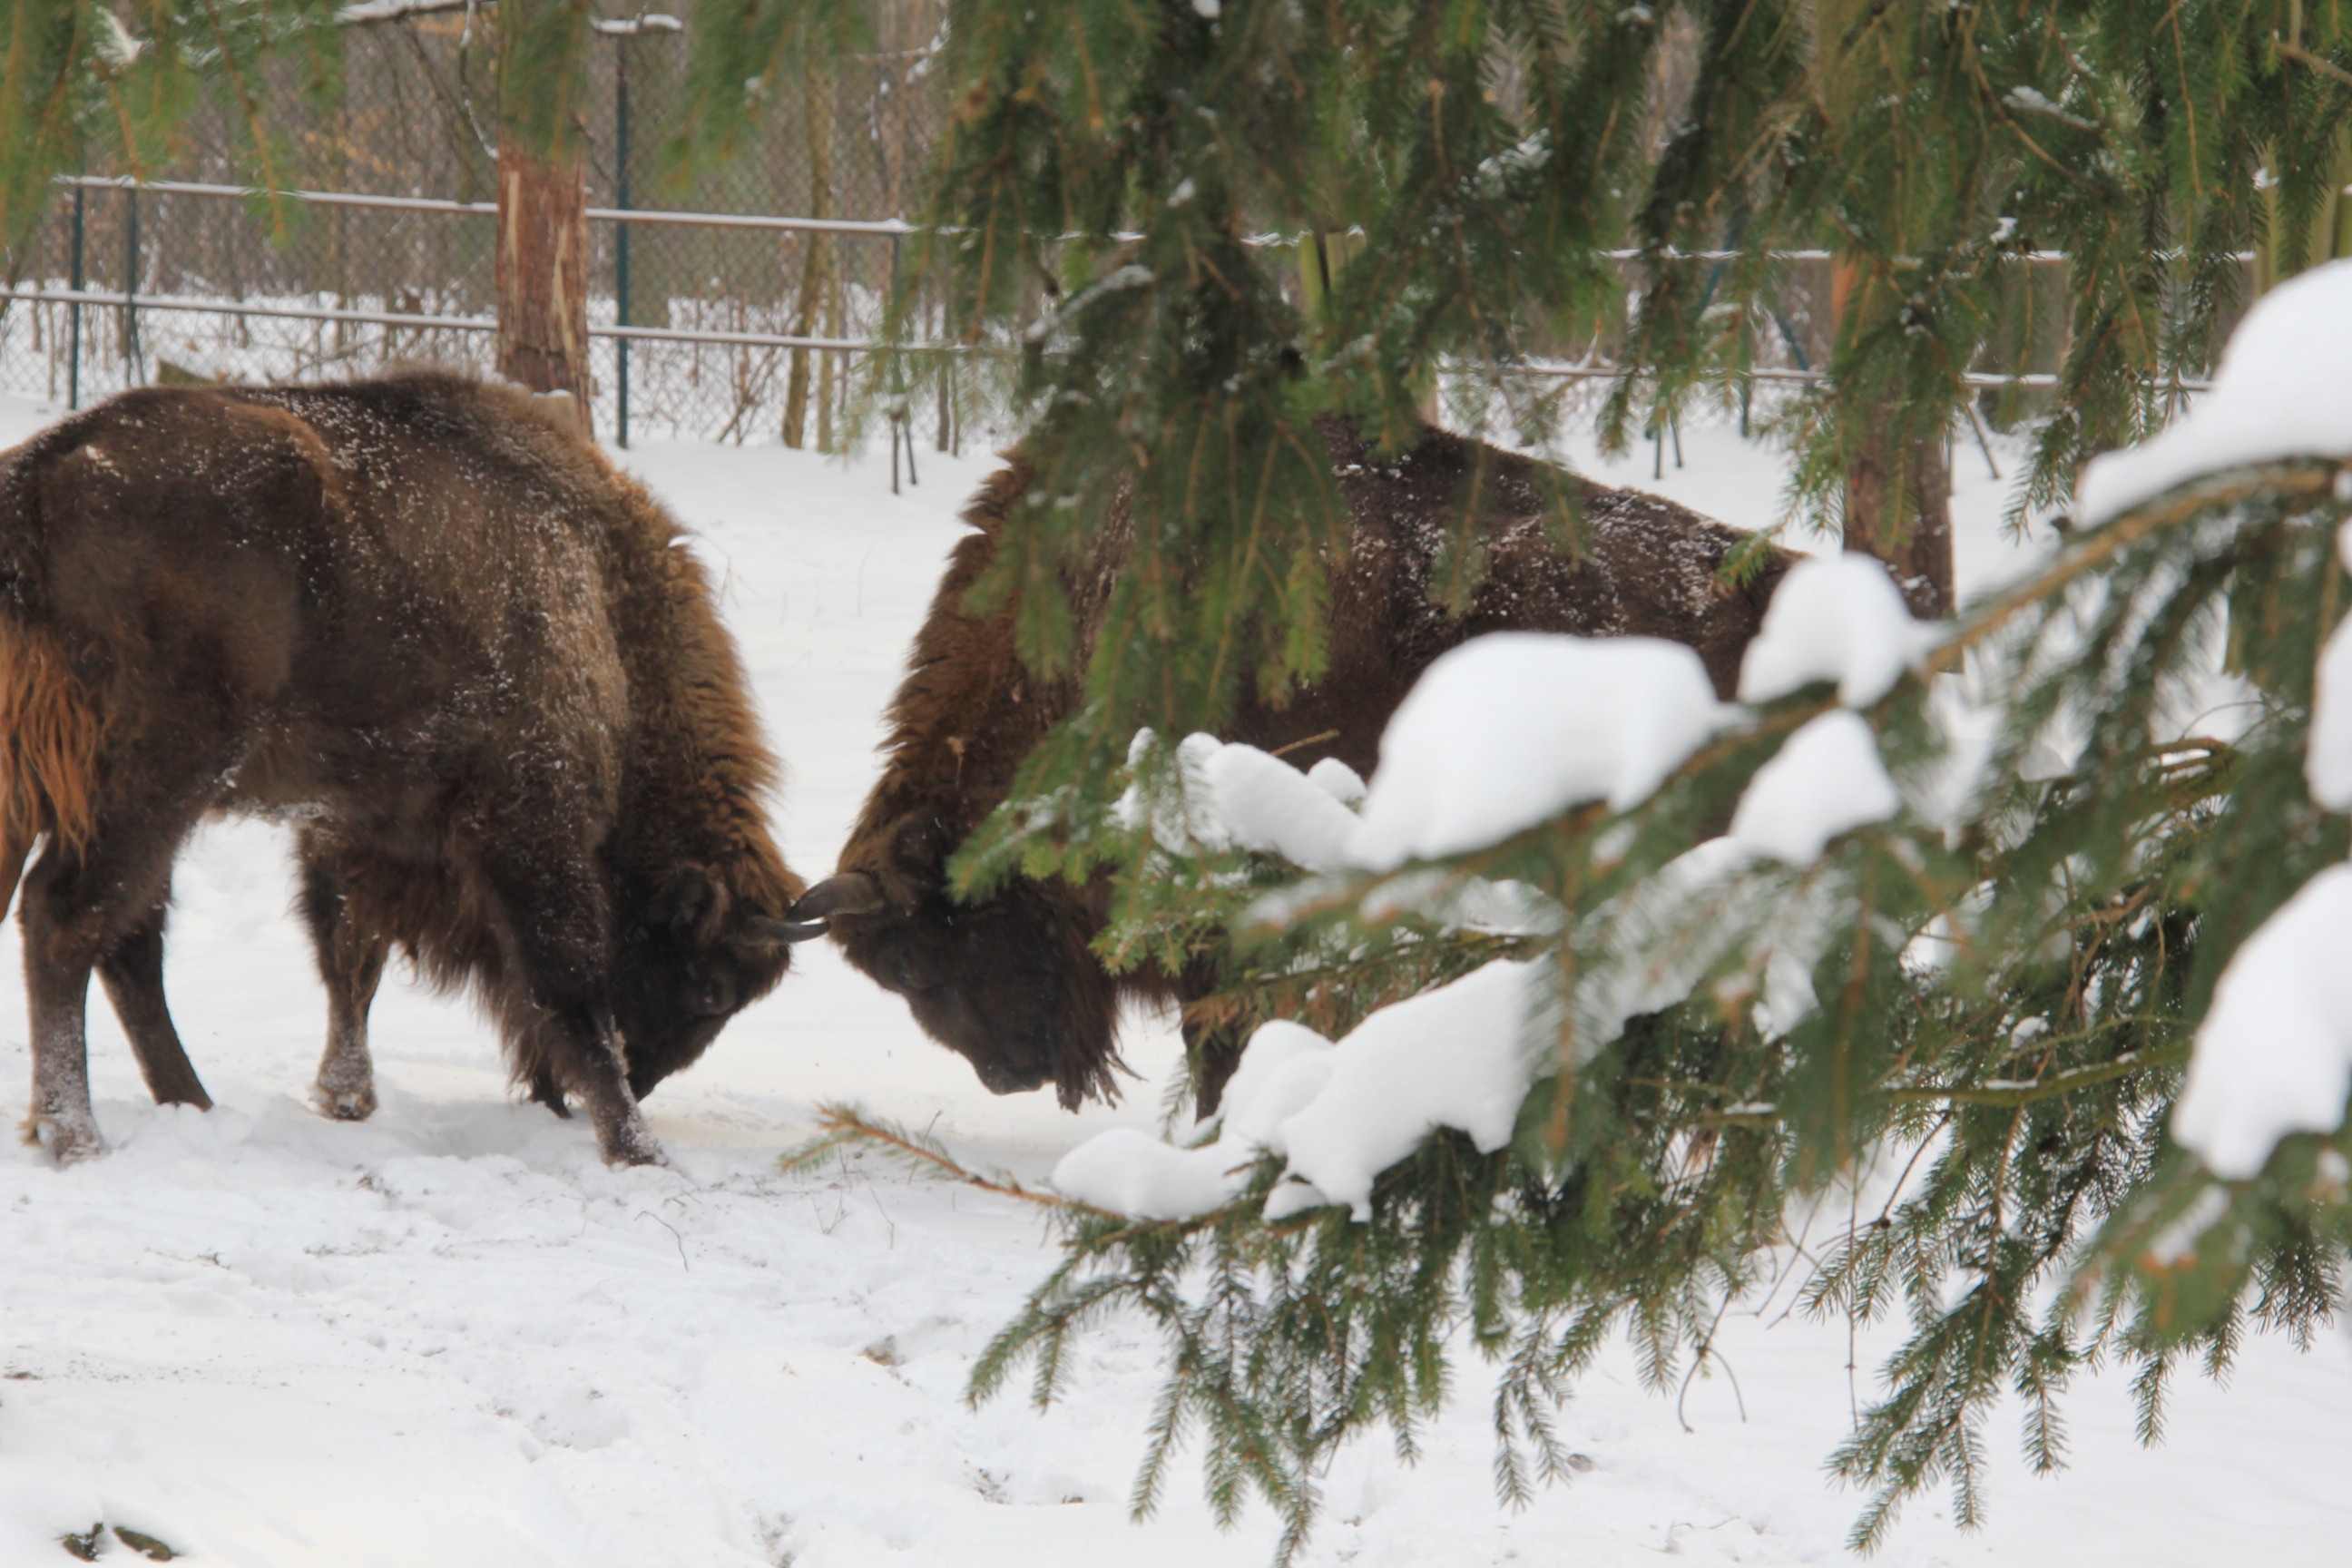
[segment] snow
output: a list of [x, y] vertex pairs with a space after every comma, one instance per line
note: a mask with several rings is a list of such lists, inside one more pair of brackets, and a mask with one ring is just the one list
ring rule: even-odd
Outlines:
[[1242, 1060], [1227, 1086], [1217, 1119], [1223, 1136], [1253, 1149], [1272, 1146], [1280, 1124], [1309, 1103], [1328, 1083], [1333, 1068], [1333, 1043], [1312, 1030], [1293, 1021], [1276, 1019], [1260, 1026], [1253, 1035]]
[[[1155, 1093], [1069, 1116], [1042, 1095], [997, 1099], [824, 943], [800, 948], [792, 975], [646, 1107], [674, 1170], [608, 1171], [582, 1126], [509, 1100], [490, 1030], [394, 969], [374, 1011], [380, 1112], [358, 1126], [323, 1121], [302, 1102], [324, 1034], [324, 1003], [295, 921], [284, 832], [240, 823], [205, 830], [181, 860], [168, 978], [183, 1030], [220, 1109], [206, 1114], [153, 1108], [103, 1000], [90, 1005], [93, 1085], [111, 1153], [61, 1172], [13, 1141], [0, 1145], [0, 1565], [68, 1563], [57, 1540], [103, 1521], [157, 1535], [194, 1568], [1036, 1568], [1114, 1560], [1129, 1568], [1265, 1563], [1277, 1530], [1261, 1508], [1221, 1533], [1185, 1465], [1148, 1526], [1130, 1525], [1125, 1505], [1164, 1363], [1158, 1338], [1114, 1316], [1072, 1348], [1069, 1397], [1040, 1415], [1015, 1394], [974, 1410], [961, 1397], [971, 1361], [1057, 1258], [1033, 1209], [973, 1189], [911, 1181], [874, 1155], [783, 1176], [774, 1156], [809, 1135], [818, 1102], [845, 1099], [940, 1137], [963, 1160], [1041, 1184], [1066, 1152], [1107, 1128], [1155, 1129]], [[1453, 1403], [1408, 1467], [1378, 1437], [1338, 1457], [1302, 1568], [1493, 1563], [1834, 1563], [1860, 1500], [1821, 1472], [1902, 1328], [1787, 1315], [1790, 1279], [1726, 1315], [1714, 1340], [1727, 1376], [1700, 1375], [1680, 1405], [1644, 1384], [1634, 1349], [1614, 1341], [1557, 1416], [1561, 1441], [1594, 1466], [1513, 1514], [1493, 1501], [1487, 1374], [1463, 1346]], [[811, 453], [647, 443], [623, 458], [696, 527], [791, 777], [782, 814], [785, 849], [803, 873], [828, 870], [871, 780], [881, 712], [985, 461], [922, 454], [923, 485], [892, 498], [883, 458], [845, 468]], [[2127, 1375], [2078, 1375], [2067, 1397], [2071, 1469], [2044, 1482], [2015, 1458], [2015, 1410], [1992, 1417], [1988, 1526], [1959, 1535], [1939, 1493], [1913, 1503], [1873, 1568], [2191, 1568], [2238, 1561], [2318, 1568], [2352, 1530], [2341, 1459], [2352, 1439], [2352, 1342], [2326, 1333], [2310, 1354], [2251, 1335], [2228, 1387], [2179, 1379], [2162, 1448], [2136, 1446]], [[1781, 466], [1725, 427], [1689, 426], [1658, 489], [1745, 527], [1774, 521]], [[2020, 570], [1997, 518], [2007, 488], [1964, 461], [1957, 533], [1964, 587]], [[14, 951], [0, 953], [0, 1121], [20, 1114], [28, 1067]], [[1173, 1072], [1182, 1048], [1167, 1019], [1137, 1019], [1125, 1053], [1150, 1084]], [[1307, 1036], [1257, 1093], [1269, 1116], [1334, 1053]], [[0, 445], [53, 416], [0, 398]], [[1587, 468], [1612, 483], [1650, 483], [1647, 453]]]
[[1281, 759], [1245, 744], [1226, 744], [1204, 760], [1202, 770], [1219, 813], [1236, 845], [1278, 855], [1308, 870], [1331, 871], [1341, 868], [1343, 849], [1359, 818], [1328, 787]]
[[1307, 771], [1308, 779], [1343, 805], [1352, 807], [1360, 805], [1369, 791], [1366, 782], [1347, 763], [1335, 757], [1325, 757]]
[[1238, 1171], [1258, 1148], [1287, 1157], [1286, 1175], [1305, 1186], [1279, 1188], [1270, 1200], [1269, 1217], [1327, 1203], [1345, 1204], [1357, 1220], [1369, 1219], [1374, 1180], [1439, 1128], [1459, 1129], [1484, 1152], [1506, 1144], [1534, 1074], [1535, 1058], [1525, 1045], [1543, 964], [1501, 961], [1371, 1014], [1335, 1047], [1286, 1020], [1269, 1023], [1254, 1035], [1227, 1091], [1220, 1142], [1183, 1150], [1122, 1128], [1103, 1132], [1066, 1155], [1055, 1168], [1054, 1184], [1066, 1196], [1140, 1218], [1185, 1218], [1220, 1208], [1241, 1188]]
[[1848, 553], [1798, 562], [1777, 586], [1759, 634], [1744, 657], [1738, 694], [1744, 702], [1768, 702], [1817, 681], [1835, 681], [1840, 701], [1849, 707], [1866, 707], [1877, 701], [1937, 642], [1935, 626], [1915, 620], [1886, 568], [1872, 557]]
[[2325, 646], [2315, 673], [2312, 719], [2306, 751], [2306, 777], [2314, 802], [2336, 812], [2352, 811], [2352, 616], [2334, 630]]
[[1742, 943], [1758, 1028], [1767, 1038], [1784, 1035], [1818, 1005], [1810, 977], [1830, 938], [1825, 892], [1774, 887], [1763, 894], [1780, 901], [1769, 926], [1753, 931], [1748, 919], [1760, 851], [1727, 835], [1694, 846], [1595, 914], [1580, 942], [1588, 957], [1577, 978], [1570, 1004], [1579, 1052], [1588, 1056], [1617, 1039], [1632, 1018], [1672, 1005], [1688, 996], [1707, 973]]
[[1055, 1166], [1053, 1184], [1061, 1195], [1091, 1206], [1139, 1218], [1162, 1220], [1189, 1218], [1221, 1207], [1237, 1188], [1226, 1167], [1247, 1163], [1248, 1155], [1231, 1147], [1179, 1148], [1132, 1128], [1113, 1128], [1066, 1153]]
[[2199, 396], [2184, 416], [2147, 443], [2096, 458], [2084, 468], [2077, 490], [2079, 515], [2088, 526], [2105, 522], [2181, 485], [2235, 468], [2286, 458], [2352, 457], [2352, 393], [2339, 369], [2352, 351], [2352, 261], [2336, 261], [2314, 268], [2283, 282], [2255, 301], [2227, 343], [2210, 390]]
[[1890, 819], [1901, 806], [1900, 797], [1880, 758], [1874, 735], [1866, 721], [1843, 708], [1819, 716], [1800, 728], [1754, 775], [1736, 809], [1728, 835], [1738, 844], [1801, 868], [1818, 861], [1829, 840], [1852, 829]]
[[1637, 805], [1720, 727], [1725, 716], [1696, 654], [1682, 645], [1644, 637], [1591, 638], [1561, 634], [1504, 631], [1472, 639], [1434, 660], [1394, 713], [1381, 739], [1381, 760], [1346, 855], [1357, 867], [1387, 871], [1413, 858], [1452, 855], [1486, 847], [1581, 803], [1603, 799], [1615, 810]]
[[[2313, 799], [2334, 812], [2352, 810], [2352, 616], [2338, 625], [2324, 647], [2315, 675], [2311, 730], [2307, 740], [2306, 775]], [[2352, 521], [2338, 526], [2336, 555], [2347, 571], [2352, 571]]]
[[1538, 1060], [1527, 1043], [1543, 964], [1501, 961], [1371, 1014], [1334, 1048], [1328, 1083], [1275, 1131], [1290, 1172], [1362, 1220], [1370, 1217], [1371, 1189], [1378, 1173], [1408, 1156], [1428, 1133], [1441, 1128], [1459, 1129], [1484, 1153], [1507, 1144]]
[[2329, 1132], [2342, 1124], [2352, 1083], [2352, 969], [2342, 959], [2352, 947], [2352, 865], [2337, 865], [2315, 877], [2242, 944], [2217, 984], [2213, 1001], [2201, 1026], [2172, 1123], [2175, 1138], [2225, 1180], [2247, 1179], [2260, 1172], [2279, 1140], [2296, 1131]]
[[1364, 785], [1346, 765], [1333, 761], [1313, 777], [1281, 759], [1247, 744], [1224, 742], [1204, 732], [1189, 735], [1176, 747], [1174, 779], [1145, 776], [1158, 740], [1147, 728], [1139, 731], [1129, 746], [1129, 764], [1139, 774], [1113, 807], [1114, 819], [1131, 829], [1150, 823], [1157, 843], [1173, 854], [1238, 847], [1279, 856], [1307, 870], [1328, 871], [1342, 868], [1341, 849], [1358, 820], [1347, 803], [1350, 792], [1360, 799]]

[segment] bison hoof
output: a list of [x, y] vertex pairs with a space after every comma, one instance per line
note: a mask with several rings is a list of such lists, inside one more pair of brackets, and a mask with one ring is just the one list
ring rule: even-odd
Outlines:
[[669, 1163], [666, 1154], [656, 1142], [632, 1142], [620, 1147], [602, 1151], [607, 1163], [615, 1165], [667, 1167]]
[[605, 1163], [612, 1165], [646, 1166], [667, 1166], [669, 1163], [662, 1148], [650, 1133], [640, 1127], [623, 1130], [616, 1134], [599, 1138], [600, 1152]]
[[56, 1118], [36, 1117], [29, 1130], [32, 1141], [41, 1147], [58, 1166], [64, 1166], [104, 1153], [107, 1148], [94, 1123], [84, 1118]]
[[367, 1120], [377, 1110], [377, 1099], [371, 1085], [354, 1089], [332, 1089], [321, 1083], [314, 1091], [314, 1100], [323, 1114], [331, 1119], [348, 1121], [356, 1121]]

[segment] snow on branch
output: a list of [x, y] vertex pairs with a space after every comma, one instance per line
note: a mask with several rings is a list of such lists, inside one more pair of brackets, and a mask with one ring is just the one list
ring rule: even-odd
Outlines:
[[2085, 467], [2077, 491], [2082, 521], [2092, 526], [2110, 521], [2179, 486], [2234, 468], [2300, 457], [2319, 458], [2352, 457], [2352, 388], [2340, 369], [2352, 352], [2352, 261], [2337, 261], [2312, 268], [2280, 284], [2257, 300], [2228, 342], [2211, 389], [2181, 418], [2148, 442], [2098, 457]]
[[1938, 629], [1914, 618], [1885, 565], [1869, 556], [1850, 553], [1798, 562], [1777, 587], [1759, 633], [1744, 657], [1738, 690], [1742, 701], [1766, 703], [1817, 681], [1835, 681], [1841, 701], [1849, 707], [1866, 707], [1877, 701], [1941, 639]]
[[412, 16], [467, 8], [471, 0], [355, 0], [337, 12], [335, 19], [338, 25], [347, 26], [401, 20]]
[[2342, 1124], [2352, 1083], [2352, 968], [2342, 956], [2352, 948], [2352, 865], [2338, 864], [2315, 877], [2242, 943], [2218, 981], [2212, 1004], [2200, 1027], [2172, 1124], [2175, 1137], [2224, 1180], [2247, 1180], [2260, 1172], [2279, 1141], [2294, 1132], [2331, 1132]]
[[1581, 803], [1601, 799], [1619, 811], [1641, 803], [1723, 725], [1726, 716], [1696, 653], [1681, 644], [1646, 637], [1592, 638], [1561, 634], [1507, 632], [1480, 637], [1444, 655], [1423, 674], [1390, 721], [1381, 742], [1381, 762], [1346, 851], [1349, 861], [1363, 868], [1389, 871], [1412, 858], [1442, 857], [1486, 847]]
[[1333, 1203], [1347, 1205], [1357, 1221], [1370, 1219], [1372, 1186], [1380, 1173], [1410, 1155], [1424, 1136], [1444, 1127], [1460, 1130], [1485, 1153], [1507, 1144], [1542, 1052], [1527, 1044], [1538, 1025], [1545, 963], [1498, 960], [1464, 977], [1374, 1012], [1336, 1046], [1297, 1024], [1276, 1020], [1259, 1027], [1225, 1093], [1218, 1142], [1180, 1149], [1128, 1128], [1108, 1131], [1068, 1152], [1055, 1168], [1053, 1185], [1070, 1200], [1145, 1219], [1185, 1219], [1220, 1208], [1238, 1195], [1260, 1151], [1286, 1158], [1286, 1176], [1265, 1200], [1268, 1220]]

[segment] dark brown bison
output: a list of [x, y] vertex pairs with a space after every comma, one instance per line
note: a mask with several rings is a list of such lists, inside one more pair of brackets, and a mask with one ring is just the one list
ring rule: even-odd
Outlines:
[[787, 964], [785, 913], [802, 889], [770, 839], [761, 802], [774, 777], [705, 578], [657, 503], [522, 393], [417, 373], [374, 382], [307, 388], [137, 390], [57, 425], [0, 460], [0, 912], [36, 841], [46, 846], [24, 879], [23, 923], [34, 1079], [31, 1134], [61, 1161], [101, 1148], [89, 1100], [84, 1031], [87, 982], [96, 967], [158, 1101], [209, 1104], [170, 1019], [162, 987], [163, 934], [173, 860], [192, 826], [213, 812], [258, 813], [295, 824], [302, 897], [331, 1012], [316, 1093], [330, 1115], [361, 1119], [375, 1106], [365, 1020], [389, 948], [398, 943], [443, 985], [470, 983], [501, 1027], [514, 1076], [560, 1112], [567, 1092], [586, 1105], [605, 1159], [638, 1163], [661, 1158], [636, 1104], [663, 1077], [696, 1060], [729, 1016], [775, 984]]
[[[974, 616], [966, 595], [994, 558], [996, 529], [1024, 491], [1028, 475], [1018, 459], [990, 481], [964, 515], [980, 531], [958, 543], [893, 703], [885, 764], [833, 877], [813, 888], [793, 912], [796, 921], [827, 924], [854, 965], [908, 1001], [920, 1026], [968, 1059], [989, 1089], [1006, 1094], [1054, 1084], [1065, 1107], [1115, 1093], [1117, 1011], [1122, 996], [1182, 1003], [1208, 994], [1215, 965], [1110, 975], [1089, 949], [1106, 921], [1108, 886], [1023, 879], [982, 900], [960, 904], [945, 888], [945, 858], [1003, 800], [1023, 755], [1073, 707], [1075, 683], [1037, 681], [1015, 656], [1010, 614]], [[1727, 586], [1718, 571], [1742, 535], [1658, 497], [1577, 481], [1590, 546], [1574, 560], [1554, 548], [1530, 461], [1433, 430], [1396, 461], [1381, 462], [1336, 424], [1324, 430], [1354, 530], [1350, 554], [1331, 574], [1329, 673], [1283, 707], [1246, 704], [1225, 737], [1276, 750], [1302, 767], [1333, 756], [1369, 776], [1384, 725], [1413, 682], [1442, 652], [1484, 632], [1516, 629], [1661, 637], [1692, 646], [1725, 696], [1787, 560], [1775, 552], [1743, 587]], [[1482, 530], [1488, 572], [1466, 615], [1451, 616], [1432, 597], [1432, 572], [1474, 468], [1484, 468]], [[1090, 637], [1101, 616], [1121, 551], [1115, 529], [1102, 556], [1069, 584], [1079, 626]], [[1240, 1042], [1207, 1036], [1186, 1021], [1202, 1111], [1213, 1110]]]

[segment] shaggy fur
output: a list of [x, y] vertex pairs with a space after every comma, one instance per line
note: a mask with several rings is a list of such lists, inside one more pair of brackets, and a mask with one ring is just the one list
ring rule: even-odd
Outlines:
[[[1021, 759], [1076, 700], [1072, 681], [1040, 682], [1015, 656], [1011, 615], [973, 616], [965, 599], [994, 557], [996, 528], [1024, 493], [1029, 474], [1017, 458], [985, 486], [964, 515], [980, 531], [958, 543], [892, 705], [885, 765], [832, 879], [814, 889], [796, 915], [827, 921], [852, 963], [907, 1001], [925, 1030], [968, 1058], [989, 1089], [1003, 1094], [1054, 1084], [1065, 1107], [1115, 1094], [1117, 1013], [1121, 996], [1182, 1003], [1207, 994], [1215, 967], [1109, 975], [1087, 945], [1105, 924], [1107, 889], [1024, 879], [980, 902], [958, 905], [945, 891], [945, 858], [1005, 798]], [[1329, 672], [1281, 708], [1247, 701], [1227, 737], [1275, 751], [1304, 768], [1328, 755], [1370, 777], [1386, 721], [1421, 673], [1444, 651], [1486, 631], [1526, 629], [1667, 637], [1693, 647], [1726, 696], [1787, 560], [1776, 552], [1746, 587], [1727, 587], [1717, 573], [1741, 535], [1657, 497], [1575, 481], [1588, 528], [1588, 550], [1573, 560], [1553, 548], [1533, 467], [1520, 458], [1433, 430], [1395, 462], [1378, 462], [1343, 425], [1322, 430], [1354, 525], [1349, 555], [1331, 572]], [[1488, 570], [1466, 614], [1448, 615], [1431, 584], [1458, 498], [1477, 486]], [[1078, 626], [1092, 639], [1124, 548], [1114, 527], [1100, 555], [1069, 583]], [[1240, 1043], [1206, 1037], [1187, 1021], [1203, 1112], [1213, 1109]]]
[[775, 779], [706, 580], [652, 498], [518, 392], [421, 373], [337, 387], [142, 389], [65, 421], [0, 459], [0, 789], [9, 877], [37, 834], [47, 845], [24, 880], [37, 1138], [62, 1158], [94, 1151], [81, 1024], [88, 974], [100, 973], [158, 1099], [208, 1103], [172, 1026], [161, 989], [162, 932], [172, 861], [191, 826], [212, 812], [257, 813], [296, 822], [305, 913], [331, 997], [330, 1039], [318, 1094], [330, 1113], [355, 1119], [373, 1109], [365, 1017], [389, 948], [400, 944], [441, 984], [470, 984], [501, 1026], [514, 1074], [560, 1111], [568, 1090], [587, 1104], [608, 1160], [657, 1159], [635, 1099], [701, 1053], [730, 1015], [775, 984], [788, 961], [777, 921], [802, 890], [771, 841], [761, 803]]

